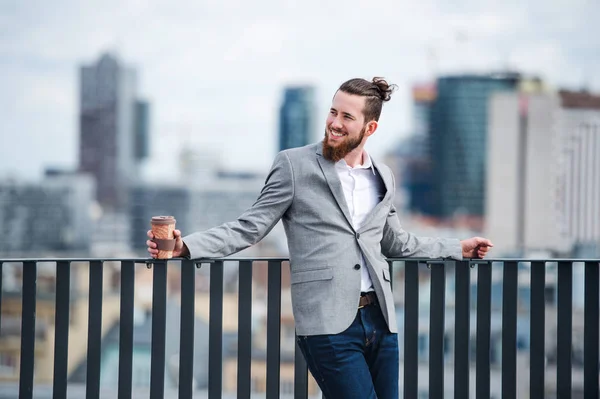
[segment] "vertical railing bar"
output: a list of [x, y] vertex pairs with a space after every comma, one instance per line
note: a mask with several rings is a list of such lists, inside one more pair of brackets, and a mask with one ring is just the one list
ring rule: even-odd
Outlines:
[[66, 261], [58, 261], [56, 267], [55, 312], [55, 331], [54, 354], [53, 387], [53, 399], [59, 399], [61, 398], [66, 399], [67, 395], [68, 346], [69, 330], [70, 306], [70, 262]]
[[100, 394], [100, 378], [101, 350], [102, 328], [102, 308], [103, 286], [103, 261], [91, 261], [89, 271], [89, 298], [88, 331], [87, 363], [86, 378], [86, 399], [98, 399]]
[[34, 367], [35, 331], [36, 305], [37, 271], [37, 262], [27, 261], [23, 263], [22, 300], [21, 339], [20, 364], [19, 395], [20, 399], [31, 399], [33, 395]]
[[455, 398], [469, 398], [470, 363], [470, 266], [468, 261], [455, 262], [455, 276], [456, 281], [455, 294], [455, 341], [454, 378]]
[[543, 397], [545, 390], [545, 291], [545, 278], [546, 274], [545, 269], [546, 266], [544, 262], [532, 262], [531, 269], [531, 278], [530, 333], [530, 397], [533, 398]]
[[224, 292], [223, 283], [223, 261], [216, 261], [210, 267], [210, 308], [209, 321], [209, 364], [208, 399], [218, 399], [222, 397], [222, 379], [223, 361], [222, 357], [223, 345], [222, 337], [223, 331], [223, 296]]
[[153, 263], [153, 288], [152, 311], [152, 327], [151, 350], [150, 390], [150, 399], [162, 399], [164, 395], [165, 361], [166, 323], [166, 302], [167, 280], [167, 260], [158, 260]]
[[557, 397], [563, 399], [567, 399], [571, 398], [572, 370], [572, 347], [572, 266], [572, 262], [558, 262], [558, 294], [557, 329]]
[[477, 315], [476, 348], [476, 398], [481, 399], [490, 399], [490, 344], [491, 322], [491, 271], [492, 265], [488, 263], [484, 264], [478, 264], [477, 293]]
[[444, 395], [444, 346], [445, 324], [445, 263], [430, 263], [431, 271], [430, 310], [430, 327], [429, 336], [430, 340], [429, 349], [429, 398], [437, 398], [442, 399]]
[[[0, 261], [0, 315], [2, 315], [2, 302], [3, 284], [3, 263], [4, 262]], [[2, 317], [0, 317], [0, 330], [1, 332]]]
[[416, 398], [418, 394], [418, 327], [419, 321], [418, 317], [419, 307], [419, 265], [417, 261], [405, 261], [405, 304], [404, 327], [404, 379], [403, 383], [404, 391], [404, 398]]
[[517, 308], [518, 286], [518, 266], [517, 262], [506, 262], [503, 268], [502, 321], [502, 397], [506, 399], [511, 399], [516, 398], [516, 370], [517, 366], [516, 359], [516, 355], [517, 345], [516, 341], [517, 329]]
[[269, 399], [278, 399], [280, 395], [280, 370], [281, 308], [281, 261], [268, 261], [268, 288], [267, 311], [267, 352], [266, 356], [267, 360], [266, 371], [266, 397]]
[[249, 398], [251, 394], [251, 369], [252, 327], [252, 284], [253, 268], [252, 261], [239, 261], [239, 284], [238, 307], [238, 351], [237, 398]]
[[307, 364], [304, 357], [298, 344], [298, 338], [296, 337], [295, 351], [294, 378], [294, 399], [308, 399], [308, 369]]
[[135, 273], [135, 264], [131, 261], [121, 261], [120, 292], [120, 308], [119, 331], [119, 363], [118, 386], [118, 399], [124, 399], [132, 397], [132, 376], [133, 354], [134, 305]]
[[179, 398], [184, 399], [191, 398], [193, 394], [194, 362], [195, 301], [195, 272], [196, 268], [194, 260], [186, 260], [181, 261], [180, 323], [180, 338], [179, 361]]
[[599, 271], [600, 263], [596, 262], [585, 262], [585, 291], [584, 314], [584, 398], [599, 399], [599, 361], [600, 363], [599, 354], [599, 321], [600, 317], [599, 300]]

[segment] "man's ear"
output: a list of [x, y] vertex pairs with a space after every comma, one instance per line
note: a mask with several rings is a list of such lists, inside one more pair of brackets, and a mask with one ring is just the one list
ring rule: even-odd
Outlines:
[[378, 122], [373, 120], [367, 123], [367, 127], [365, 131], [365, 136], [369, 137], [371, 135], [375, 132], [378, 126]]

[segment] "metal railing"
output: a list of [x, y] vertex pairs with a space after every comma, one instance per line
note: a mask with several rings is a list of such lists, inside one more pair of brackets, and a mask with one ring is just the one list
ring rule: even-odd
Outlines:
[[[517, 398], [517, 320], [518, 268], [520, 262], [530, 262], [530, 342], [529, 393], [532, 398], [544, 397], [546, 384], [545, 301], [546, 265], [552, 262], [557, 268], [556, 396], [560, 398], [571, 398], [572, 381], [573, 263], [585, 264], [584, 323], [584, 398], [599, 398], [599, 259], [500, 259], [459, 261], [407, 259], [388, 259], [391, 273], [401, 261], [404, 265], [404, 343], [403, 391], [405, 398], [418, 398], [419, 332], [419, 265], [425, 263], [430, 267], [429, 358], [429, 398], [444, 397], [444, 344], [447, 271], [453, 269], [455, 274], [454, 371], [454, 398], [470, 398], [470, 321], [472, 273], [477, 272], [476, 315], [476, 367], [475, 396], [479, 399], [490, 398], [490, 359], [492, 268], [502, 264], [502, 293], [501, 374], [502, 398]], [[168, 262], [145, 259], [0, 259], [0, 268], [9, 263], [19, 263], [23, 265], [19, 398], [28, 399], [33, 397], [37, 267], [39, 262], [56, 262], [55, 336], [54, 353], [53, 398], [67, 398], [67, 372], [70, 308], [71, 262], [89, 262], [89, 308], [86, 383], [86, 398], [99, 398], [102, 328], [103, 267], [105, 262], [121, 262], [118, 398], [130, 398], [132, 394], [132, 376], [135, 270], [135, 263], [143, 263], [152, 268], [153, 278], [150, 398], [163, 398], [165, 394], [165, 341]], [[228, 258], [214, 260], [174, 260], [181, 263], [181, 309], [179, 376], [179, 398], [190, 398], [193, 394], [195, 292], [195, 270], [203, 264], [210, 264], [209, 364], [208, 395], [209, 399], [222, 398], [223, 372], [223, 329], [224, 261], [239, 262], [237, 398], [251, 397], [252, 284], [253, 262], [268, 261], [268, 275], [266, 371], [266, 394], [268, 398], [280, 398], [281, 271], [283, 258]], [[296, 345], [294, 398], [308, 398], [308, 371], [302, 355]]]

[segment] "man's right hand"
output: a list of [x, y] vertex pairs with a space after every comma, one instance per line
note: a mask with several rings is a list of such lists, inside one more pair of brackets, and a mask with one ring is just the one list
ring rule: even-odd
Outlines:
[[[183, 242], [180, 231], [176, 229], [173, 233], [176, 240], [175, 247], [173, 251], [173, 257], [188, 256], [189, 252]], [[152, 230], [148, 230], [147, 235], [149, 238], [146, 243], [148, 248], [147, 249], [150, 254], [152, 258], [156, 258], [158, 254], [157, 244], [151, 240], [155, 238], [154, 237]]]

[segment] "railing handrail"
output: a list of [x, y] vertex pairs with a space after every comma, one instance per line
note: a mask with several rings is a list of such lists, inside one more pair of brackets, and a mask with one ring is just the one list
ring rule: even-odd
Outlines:
[[[154, 263], [164, 261], [178, 261], [191, 260], [197, 263], [211, 263], [229, 261], [235, 262], [246, 261], [289, 261], [289, 257], [233, 257], [211, 258], [196, 258], [192, 259], [182, 258], [159, 259], [136, 257], [110, 258], [100, 257], [85, 257], [63, 258], [57, 257], [35, 258], [0, 258], [0, 262], [8, 263], [33, 262], [89, 262], [93, 261], [112, 262], [110, 261], [119, 262], [126, 261], [138, 263]], [[482, 263], [527, 262], [600, 262], [600, 258], [516, 258], [487, 258], [483, 259], [469, 258], [458, 260], [447, 258], [429, 258], [407, 257], [402, 257], [398, 258], [386, 258], [387, 262], [400, 261], [414, 261], [426, 263], [431, 263], [454, 262], [464, 261], [477, 264]]]

